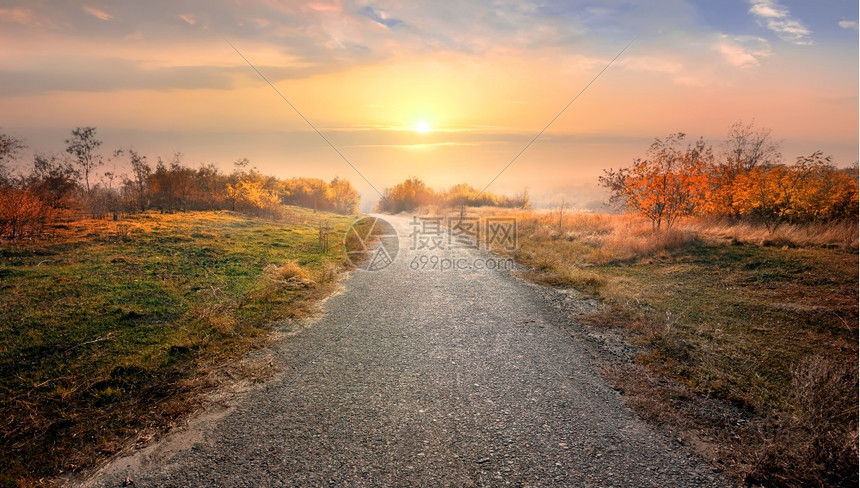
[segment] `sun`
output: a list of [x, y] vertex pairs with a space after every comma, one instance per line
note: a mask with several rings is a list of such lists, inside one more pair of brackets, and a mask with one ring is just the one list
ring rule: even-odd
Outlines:
[[425, 120], [419, 120], [414, 126], [414, 131], [420, 133], [427, 133], [433, 130], [430, 124]]

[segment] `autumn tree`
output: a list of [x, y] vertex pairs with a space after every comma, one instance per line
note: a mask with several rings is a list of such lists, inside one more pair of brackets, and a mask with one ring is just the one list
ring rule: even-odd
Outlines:
[[182, 157], [181, 153], [174, 153], [174, 159], [170, 162], [169, 175], [171, 182], [171, 198], [174, 203], [175, 209], [184, 211], [188, 211], [188, 206], [192, 196], [194, 184], [195, 171], [182, 163]]
[[330, 192], [333, 205], [333, 210], [338, 213], [345, 214], [352, 214], [357, 212], [360, 199], [360, 195], [347, 180], [336, 177], [329, 183]]
[[707, 212], [714, 215], [734, 217], [739, 217], [738, 207], [735, 203], [735, 197], [737, 193], [735, 186], [737, 179], [743, 175], [758, 168], [766, 168], [779, 164], [782, 158], [778, 143], [772, 139], [770, 129], [755, 128], [752, 122], [748, 123], [736, 122], [730, 127], [726, 137], [721, 146], [721, 153], [718, 162], [711, 170], [711, 189], [707, 204]]
[[281, 183], [279, 192], [282, 203], [286, 205], [293, 205], [300, 206], [317, 210], [334, 210], [333, 195], [330, 185], [323, 180], [315, 178], [292, 178]]
[[832, 163], [832, 158], [818, 151], [810, 155], [798, 157], [793, 166], [777, 165], [756, 167], [738, 177], [735, 187], [737, 212], [742, 216], [763, 223], [771, 232], [784, 223], [806, 223], [849, 219], [857, 220], [858, 183], [855, 169], [838, 169]]
[[0, 190], [0, 238], [15, 239], [29, 235], [34, 236], [40, 234], [51, 217], [52, 212], [49, 206], [29, 188], [23, 187], [8, 187]]
[[434, 191], [426, 186], [424, 182], [414, 176], [404, 181], [387, 190], [385, 195], [376, 206], [379, 211], [391, 213], [395, 214], [401, 212], [414, 210], [420, 206], [436, 203], [438, 198]]
[[212, 163], [198, 167], [194, 179], [194, 194], [193, 198], [197, 208], [222, 209], [228, 197], [226, 187], [228, 182], [226, 176]]
[[227, 184], [227, 193], [234, 205], [234, 209], [257, 215], [276, 216], [280, 214], [280, 201], [275, 191], [270, 188], [270, 178], [252, 169], [242, 172], [238, 181]]
[[701, 138], [694, 143], [684, 146], [685, 134], [679, 132], [662, 139], [657, 138], [647, 151], [645, 159], [636, 159], [632, 166], [617, 170], [607, 169], [599, 180], [602, 185], [611, 191], [611, 201], [621, 203], [628, 209], [644, 216], [650, 220], [655, 229], [670, 228], [678, 218], [694, 214], [704, 204], [708, 187], [707, 170], [713, 163], [714, 157], [711, 147]]
[[65, 141], [67, 145], [66, 152], [73, 156], [84, 185], [87, 195], [90, 195], [91, 191], [90, 179], [96, 168], [100, 167], [104, 163], [102, 155], [96, 152], [103, 142], [96, 138], [96, 127], [78, 127], [72, 131], [72, 138]]

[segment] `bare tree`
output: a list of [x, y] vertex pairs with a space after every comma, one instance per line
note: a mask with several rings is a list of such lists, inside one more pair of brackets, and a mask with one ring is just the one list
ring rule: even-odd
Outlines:
[[14, 160], [18, 152], [25, 147], [24, 142], [12, 136], [0, 132], [0, 183], [7, 182], [11, 176], [10, 171], [6, 165], [10, 161]]
[[762, 128], [756, 129], [753, 122], [745, 123], [738, 121], [731, 126], [723, 144], [722, 153], [723, 163], [737, 172], [747, 171], [759, 166], [770, 166], [779, 163], [782, 156], [779, 149], [779, 144], [771, 138], [771, 130]]
[[54, 208], [61, 208], [67, 206], [69, 198], [76, 187], [76, 182], [79, 176], [77, 171], [70, 162], [56, 155], [36, 154], [34, 158], [34, 165], [33, 170], [28, 180], [28, 185], [39, 197]]
[[124, 186], [128, 192], [134, 206], [141, 212], [146, 210], [147, 204], [149, 178], [152, 173], [152, 169], [146, 161], [146, 156], [139, 155], [135, 150], [131, 149], [124, 150], [120, 149], [115, 152], [116, 157], [127, 152], [131, 166], [131, 177], [127, 177], [124, 181]]
[[72, 138], [65, 141], [67, 145], [66, 152], [75, 157], [75, 162], [79, 168], [80, 173], [84, 181], [86, 192], [89, 196], [91, 192], [90, 181], [90, 176], [96, 168], [103, 164], [103, 157], [95, 151], [101, 146], [102, 142], [96, 138], [96, 127], [78, 127], [72, 131]]

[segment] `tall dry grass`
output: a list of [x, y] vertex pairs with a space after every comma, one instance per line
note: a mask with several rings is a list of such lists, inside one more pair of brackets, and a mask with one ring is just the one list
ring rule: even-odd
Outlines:
[[858, 223], [854, 221], [839, 221], [824, 223], [790, 224], [784, 224], [771, 231], [765, 225], [746, 222], [733, 222], [724, 220], [704, 219], [697, 219], [681, 223], [684, 228], [703, 236], [720, 238], [748, 244], [800, 247], [812, 246], [835, 247], [851, 250], [858, 249]]
[[[763, 224], [699, 218], [682, 221], [670, 229], [654, 230], [649, 222], [633, 215], [600, 214], [569, 212], [562, 214], [556, 211], [530, 211], [506, 212], [517, 217], [521, 242], [554, 243], [568, 263], [574, 263], [579, 265], [604, 264], [650, 257], [681, 248], [699, 239], [736, 244], [740, 243], [769, 246], [810, 247], [831, 247], [853, 250], [857, 250], [860, 232], [856, 221], [841, 221], [825, 223], [786, 224], [770, 230]], [[577, 246], [565, 245], [565, 242], [579, 244], [578, 252], [570, 252]], [[499, 211], [486, 213], [494, 215]]]
[[519, 234], [524, 247], [530, 247], [529, 243], [540, 243], [542, 247], [551, 242], [561, 262], [557, 264], [584, 266], [632, 260], [652, 256], [680, 248], [694, 241], [696, 237], [694, 233], [685, 229], [676, 228], [668, 230], [657, 231], [647, 222], [629, 215], [616, 215], [581, 213], [560, 214], [556, 212], [522, 212], [518, 217]]

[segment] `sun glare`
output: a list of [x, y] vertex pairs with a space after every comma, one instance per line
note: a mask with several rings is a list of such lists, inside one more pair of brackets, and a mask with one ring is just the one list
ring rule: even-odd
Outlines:
[[431, 132], [432, 128], [428, 122], [424, 120], [420, 120], [415, 124], [414, 129], [416, 132], [421, 133], [426, 133]]

